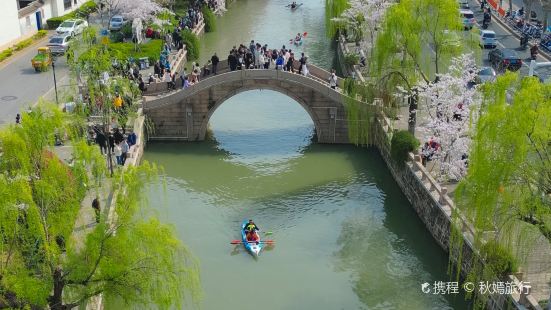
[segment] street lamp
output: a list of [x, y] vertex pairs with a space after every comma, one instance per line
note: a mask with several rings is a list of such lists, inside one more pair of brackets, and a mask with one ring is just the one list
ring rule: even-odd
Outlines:
[[56, 99], [56, 103], [58, 107], [59, 105], [58, 97], [57, 84], [55, 72], [55, 62], [56, 58], [54, 57], [52, 57], [52, 67], [54, 82], [55, 93]]

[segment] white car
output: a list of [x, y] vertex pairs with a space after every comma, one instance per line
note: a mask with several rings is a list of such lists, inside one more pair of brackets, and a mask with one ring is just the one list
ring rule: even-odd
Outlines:
[[497, 41], [495, 32], [491, 30], [481, 30], [480, 33], [479, 43], [482, 48], [490, 47], [491, 48], [496, 48], [497, 44]]
[[63, 34], [68, 33], [73, 36], [74, 36], [83, 32], [84, 28], [88, 26], [87, 22], [81, 19], [69, 19], [60, 24], [56, 31], [59, 34]]
[[56, 35], [50, 38], [50, 39], [47, 45], [50, 49], [52, 54], [57, 55], [61, 55], [65, 53], [69, 47], [72, 37], [69, 33], [67, 33], [60, 35]]
[[109, 26], [109, 30], [121, 30], [122, 27], [128, 22], [123, 16], [119, 15], [114, 15], [110, 20]]

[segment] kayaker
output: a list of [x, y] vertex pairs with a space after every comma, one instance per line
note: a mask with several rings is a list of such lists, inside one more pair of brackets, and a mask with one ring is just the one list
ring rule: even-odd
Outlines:
[[255, 231], [259, 231], [259, 230], [258, 226], [254, 223], [252, 219], [250, 219], [248, 224], [245, 227], [245, 232], [250, 233], [248, 232]]
[[250, 241], [255, 242], [259, 241], [259, 237], [255, 230], [253, 230], [248, 232], [246, 237], [247, 241]]

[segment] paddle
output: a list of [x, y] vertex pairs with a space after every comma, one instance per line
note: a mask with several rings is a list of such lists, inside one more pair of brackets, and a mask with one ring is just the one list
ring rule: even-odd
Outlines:
[[[257, 242], [259, 243], [273, 244], [276, 241], [272, 240], [263, 240]], [[243, 241], [239, 240], [233, 240], [229, 243], [232, 244], [240, 244], [244, 243]], [[246, 241], [249, 243], [258, 243], [256, 242], [258, 241]]]

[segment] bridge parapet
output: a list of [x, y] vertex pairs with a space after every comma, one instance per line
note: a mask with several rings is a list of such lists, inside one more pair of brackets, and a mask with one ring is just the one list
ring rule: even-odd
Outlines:
[[[350, 98], [340, 92], [329, 87], [327, 83], [314, 76], [309, 77], [279, 70], [261, 69], [248, 69], [250, 70], [228, 71], [204, 79], [188, 88], [167, 93], [160, 96], [147, 98], [143, 105], [144, 111], [153, 122], [155, 126], [155, 131], [152, 139], [167, 140], [201, 141], [205, 138], [208, 122], [215, 110], [227, 99], [243, 91], [262, 89], [267, 89], [280, 92], [290, 97], [299, 103], [311, 117], [314, 123], [318, 142], [323, 143], [349, 143], [348, 136], [348, 123], [345, 107]], [[367, 109], [375, 108], [366, 105]], [[244, 115], [245, 121], [248, 116]]]

